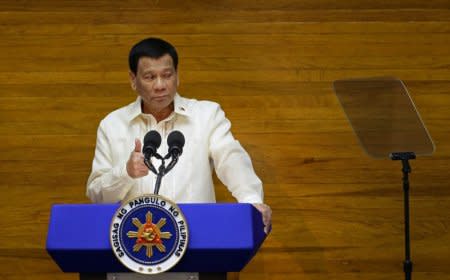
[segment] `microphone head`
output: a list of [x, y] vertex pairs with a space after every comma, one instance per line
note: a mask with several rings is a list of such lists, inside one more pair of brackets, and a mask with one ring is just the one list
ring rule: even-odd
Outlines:
[[144, 140], [143, 153], [145, 157], [147, 159], [156, 154], [162, 140], [161, 135], [156, 131], [155, 130], [151, 130], [145, 135]]
[[169, 135], [167, 139], [167, 143], [169, 148], [169, 152], [172, 156], [177, 157], [182, 154], [184, 143], [185, 145], [185, 139], [183, 135], [180, 131], [172, 131]]

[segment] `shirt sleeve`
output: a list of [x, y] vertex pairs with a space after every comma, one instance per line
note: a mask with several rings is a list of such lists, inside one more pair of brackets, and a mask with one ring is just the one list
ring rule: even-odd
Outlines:
[[97, 139], [94, 159], [92, 165], [92, 171], [88, 179], [86, 195], [95, 203], [112, 203], [121, 201], [126, 195], [135, 183], [135, 180], [129, 176], [126, 170], [126, 161], [113, 166], [111, 143], [108, 138], [105, 127], [101, 123], [97, 132]]
[[225, 113], [217, 103], [216, 107], [210, 119], [210, 129], [209, 146], [210, 156], [213, 161], [215, 170], [218, 177], [227, 187], [238, 202], [253, 203], [263, 203], [263, 192], [262, 183], [254, 171], [250, 157], [241, 145], [233, 136], [230, 130], [231, 126], [230, 121], [225, 117]]

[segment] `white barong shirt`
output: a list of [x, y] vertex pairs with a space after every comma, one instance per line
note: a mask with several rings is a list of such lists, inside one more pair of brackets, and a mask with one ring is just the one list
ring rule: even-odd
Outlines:
[[[183, 98], [177, 93], [174, 99], [174, 112], [168, 117], [158, 123], [152, 115], [142, 113], [140, 97], [134, 102], [111, 113], [102, 120], [98, 128], [95, 154], [92, 165], [92, 170], [87, 183], [87, 196], [95, 203], [112, 203], [127, 200], [140, 195], [153, 193], [156, 180], [156, 175], [151, 172], [146, 176], [134, 179], [129, 176], [126, 170], [126, 164], [135, 146], [135, 138], [142, 140], [149, 130], [156, 130], [162, 135], [162, 141], [158, 153], [164, 156], [168, 149], [166, 140], [169, 133], [174, 130], [182, 132], [185, 138], [185, 144], [183, 152], [174, 168], [163, 177], [159, 194], [178, 203], [201, 203], [216, 202], [212, 174], [214, 168], [218, 177], [227, 187], [238, 202], [255, 203], [263, 203], [262, 183], [255, 173], [249, 156], [240, 144], [233, 136], [230, 130], [231, 124], [218, 104], [214, 102]], [[157, 170], [161, 162], [153, 157], [152, 161]]]

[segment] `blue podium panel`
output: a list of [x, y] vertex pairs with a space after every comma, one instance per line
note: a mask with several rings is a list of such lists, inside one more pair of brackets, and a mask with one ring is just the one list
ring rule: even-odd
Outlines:
[[[178, 204], [185, 216], [189, 226], [189, 241], [187, 250], [183, 258], [171, 271], [184, 272], [221, 272], [240, 271], [249, 262], [261, 245], [265, 238], [261, 214], [250, 204]], [[129, 271], [116, 258], [112, 251], [109, 238], [111, 221], [120, 204], [82, 204], [80, 205], [54, 205], [51, 210], [47, 242], [47, 251], [64, 272], [124, 272]]]

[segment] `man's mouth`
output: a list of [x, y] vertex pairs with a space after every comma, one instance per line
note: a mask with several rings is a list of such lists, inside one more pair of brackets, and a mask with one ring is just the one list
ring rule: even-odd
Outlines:
[[157, 96], [153, 98], [153, 99], [158, 101], [167, 99], [169, 97], [165, 95], [163, 96]]

